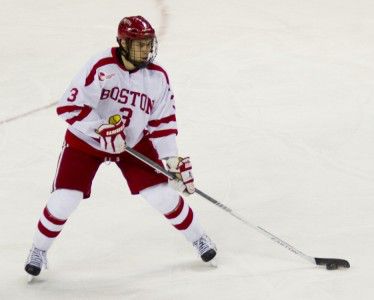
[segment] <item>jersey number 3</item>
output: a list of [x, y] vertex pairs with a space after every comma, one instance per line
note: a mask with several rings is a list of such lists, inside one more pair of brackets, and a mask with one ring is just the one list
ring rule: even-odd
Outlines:
[[126, 108], [124, 107], [119, 110], [122, 112], [122, 118], [124, 122], [124, 126], [127, 127], [129, 126], [130, 120], [132, 116], [133, 112], [130, 108]]
[[67, 101], [72, 102], [74, 102], [76, 100], [78, 93], [78, 89], [76, 88], [72, 88], [70, 91], [71, 94], [70, 95], [67, 99]]
[[[120, 110], [122, 113], [122, 118], [124, 121], [124, 126], [127, 127], [129, 126], [130, 122], [133, 112], [130, 108], [121, 108]], [[72, 102], [73, 102], [76, 100], [78, 93], [79, 92], [77, 88], [72, 88], [70, 91], [70, 95], [67, 99], [67, 101]]]

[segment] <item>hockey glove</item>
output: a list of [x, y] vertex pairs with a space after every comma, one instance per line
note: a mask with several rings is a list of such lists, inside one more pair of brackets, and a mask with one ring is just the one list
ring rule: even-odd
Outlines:
[[185, 195], [189, 195], [195, 193], [194, 178], [191, 171], [192, 167], [189, 157], [181, 158], [183, 157], [171, 157], [166, 160], [166, 165], [169, 172], [175, 174], [175, 179], [169, 179], [169, 183], [173, 188], [179, 192], [183, 193]]
[[96, 131], [100, 136], [100, 145], [103, 151], [113, 154], [118, 154], [124, 152], [126, 145], [125, 141], [126, 137], [124, 131], [125, 127], [119, 115], [116, 115], [109, 118], [109, 124], [104, 124], [99, 127]]

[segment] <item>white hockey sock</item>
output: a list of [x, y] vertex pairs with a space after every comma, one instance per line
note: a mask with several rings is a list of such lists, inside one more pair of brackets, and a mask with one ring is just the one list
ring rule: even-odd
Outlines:
[[68, 218], [78, 205], [83, 198], [83, 193], [79, 191], [73, 190], [64, 189], [56, 190], [51, 194], [46, 206], [43, 211], [42, 216], [40, 217], [36, 231], [34, 235], [33, 242], [36, 248], [43, 250], [48, 250], [51, 246], [56, 237], [58, 236]]
[[140, 193], [146, 200], [149, 204], [165, 216], [170, 221], [172, 225], [182, 233], [188, 241], [192, 243], [200, 238], [204, 234], [204, 230], [202, 228], [193, 212], [193, 211], [180, 195], [166, 183], [162, 183], [148, 188], [141, 191]]

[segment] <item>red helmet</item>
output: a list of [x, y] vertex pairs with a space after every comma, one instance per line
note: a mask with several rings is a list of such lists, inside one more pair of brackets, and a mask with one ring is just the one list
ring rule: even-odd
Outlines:
[[118, 26], [118, 30], [117, 37], [119, 39], [136, 39], [155, 38], [155, 30], [147, 20], [141, 16], [129, 16], [131, 17], [126, 17], [121, 20]]

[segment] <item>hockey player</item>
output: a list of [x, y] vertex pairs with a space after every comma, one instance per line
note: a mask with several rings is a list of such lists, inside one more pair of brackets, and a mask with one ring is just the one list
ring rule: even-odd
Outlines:
[[[104, 162], [113, 162], [120, 168], [132, 194], [139, 194], [153, 207], [166, 217], [175, 228], [180, 231], [197, 250], [203, 261], [208, 262], [216, 256], [216, 248], [204, 231], [192, 210], [179, 193], [186, 195], [192, 194], [195, 190], [189, 157], [179, 158], [176, 142], [177, 129], [174, 96], [170, 86], [168, 76], [164, 69], [153, 63], [157, 50], [157, 41], [154, 29], [147, 20], [140, 16], [124, 17], [119, 23], [117, 38], [118, 46], [105, 51], [90, 60], [74, 79], [60, 100], [57, 109], [57, 114], [69, 124], [60, 156], [53, 185], [53, 190], [43, 211], [37, 226], [32, 245], [25, 267], [27, 273], [36, 277], [47, 264], [46, 254], [71, 214], [82, 200], [90, 197], [92, 181], [100, 165]], [[170, 172], [175, 172], [180, 180], [170, 181], [124, 151], [126, 146], [132, 147], [161, 165], [163, 160]]]

